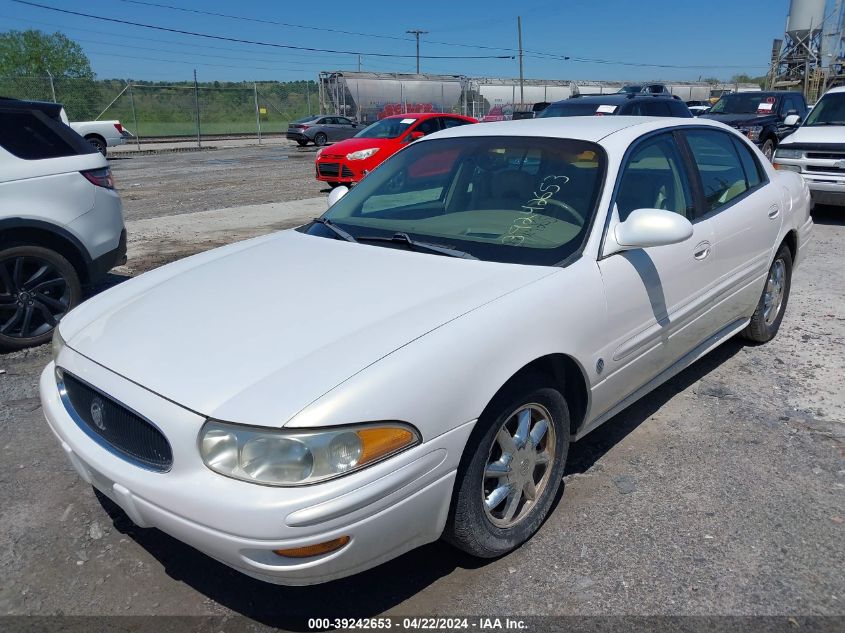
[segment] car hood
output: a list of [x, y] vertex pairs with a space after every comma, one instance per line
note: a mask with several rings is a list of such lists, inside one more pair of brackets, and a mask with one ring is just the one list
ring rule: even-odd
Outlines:
[[765, 125], [770, 123], [774, 123], [778, 120], [776, 116], [767, 114], [763, 115], [749, 114], [705, 114], [698, 118], [707, 119], [711, 119], [733, 127], [737, 127], [745, 125]]
[[349, 153], [365, 149], [393, 147], [397, 142], [397, 138], [389, 139], [357, 138], [353, 137], [333, 144], [325, 149], [322, 155], [327, 156], [344, 156]]
[[217, 419], [266, 426], [280, 426], [313, 401], [369, 365], [440, 326], [507, 293], [559, 270], [555, 268], [501, 264], [433, 255], [317, 237], [291, 230], [218, 249], [166, 266], [120, 285], [81, 305], [62, 320], [61, 333], [70, 348], [122, 376], [196, 412]]
[[793, 144], [834, 145], [841, 145], [845, 144], [845, 126], [830, 126], [822, 125], [820, 126], [804, 126], [800, 127], [781, 142], [781, 146]]

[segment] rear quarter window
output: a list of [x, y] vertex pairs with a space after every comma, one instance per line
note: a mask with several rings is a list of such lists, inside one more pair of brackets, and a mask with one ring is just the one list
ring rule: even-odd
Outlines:
[[94, 153], [95, 149], [66, 125], [55, 121], [42, 112], [33, 110], [0, 109], [0, 146], [16, 157], [27, 160], [34, 160], [54, 158]]

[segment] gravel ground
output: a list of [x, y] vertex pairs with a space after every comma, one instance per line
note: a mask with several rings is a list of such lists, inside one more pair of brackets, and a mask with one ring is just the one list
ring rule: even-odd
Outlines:
[[[50, 358], [48, 346], [0, 358], [0, 535], [0, 614], [145, 615], [243, 615], [265, 625], [303, 629], [307, 617], [434, 614], [821, 615], [845, 616], [845, 304], [845, 276], [842, 266], [845, 212], [820, 208], [813, 242], [793, 281], [792, 294], [779, 337], [764, 347], [730, 341], [572, 447], [563, 493], [552, 515], [534, 539], [509, 556], [481, 564], [437, 542], [356, 577], [313, 588], [281, 588], [246, 578], [156, 530], [135, 528], [109, 501], [100, 499], [78, 478], [43, 421], [36, 392], [37, 375]], [[220, 243], [304, 221], [323, 205], [309, 161], [290, 157], [297, 150], [250, 149], [140, 157], [114, 162], [130, 222], [132, 273]], [[255, 206], [170, 217], [234, 204]], [[294, 204], [265, 204], [305, 197], [312, 199]]]

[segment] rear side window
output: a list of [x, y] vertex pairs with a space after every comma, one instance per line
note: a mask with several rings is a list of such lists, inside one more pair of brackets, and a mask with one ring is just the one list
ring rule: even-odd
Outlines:
[[699, 171], [706, 203], [705, 213], [717, 210], [746, 192], [749, 188], [744, 167], [732, 138], [727, 134], [716, 131], [695, 130], [687, 132], [686, 137]]
[[96, 150], [68, 127], [61, 123], [55, 122], [42, 112], [34, 110], [11, 110], [1, 109], [0, 114], [0, 146], [16, 157], [28, 160], [46, 159], [92, 153]]

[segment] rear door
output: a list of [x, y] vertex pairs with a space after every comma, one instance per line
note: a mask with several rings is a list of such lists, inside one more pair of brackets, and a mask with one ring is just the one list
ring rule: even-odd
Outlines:
[[[603, 394], [629, 394], [645, 384], [699, 344], [712, 333], [706, 317], [710, 306], [708, 294], [713, 282], [712, 262], [710, 257], [713, 234], [711, 221], [705, 219], [693, 222], [694, 232], [692, 237], [678, 244], [625, 251], [606, 256], [598, 262], [606, 292], [608, 315], [607, 345], [602, 355], [606, 367]], [[622, 167], [614, 199], [615, 210], [620, 221], [625, 221], [632, 211], [641, 208], [665, 209], [695, 220], [695, 199], [689, 164], [674, 134], [670, 132], [647, 137], [632, 148]]]
[[747, 314], [759, 300], [764, 277], [768, 270], [783, 217], [781, 193], [768, 179], [755, 152], [733, 134], [715, 129], [691, 129], [683, 132], [683, 137], [688, 144], [697, 169], [699, 181], [703, 194], [703, 207], [700, 211], [702, 219], [709, 221], [713, 227], [713, 265], [718, 285], [714, 299], [716, 316], [723, 327]]

